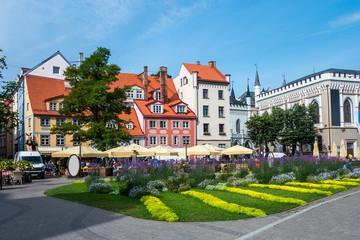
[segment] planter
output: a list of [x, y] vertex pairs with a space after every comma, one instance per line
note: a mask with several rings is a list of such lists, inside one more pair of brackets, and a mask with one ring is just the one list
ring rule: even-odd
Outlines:
[[113, 174], [113, 169], [111, 167], [107, 167], [105, 168], [100, 168], [100, 177], [112, 176]]

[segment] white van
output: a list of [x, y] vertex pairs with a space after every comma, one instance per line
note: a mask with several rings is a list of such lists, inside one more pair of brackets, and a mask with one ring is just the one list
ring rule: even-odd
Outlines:
[[39, 152], [37, 151], [20, 151], [15, 154], [14, 161], [15, 165], [18, 161], [23, 160], [25, 160], [32, 163], [33, 169], [30, 173], [32, 177], [39, 177], [43, 179], [45, 176], [45, 166], [41, 156]]

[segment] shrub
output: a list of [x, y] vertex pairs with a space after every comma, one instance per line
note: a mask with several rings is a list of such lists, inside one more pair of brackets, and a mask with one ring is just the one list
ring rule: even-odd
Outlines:
[[276, 175], [278, 176], [273, 176], [269, 182], [269, 184], [283, 184], [287, 182], [291, 182], [295, 180], [295, 174], [293, 172], [289, 172], [291, 173]]
[[248, 174], [245, 178], [237, 179], [233, 180], [235, 181], [229, 182], [227, 184], [228, 186], [232, 186], [236, 187], [243, 186], [248, 186], [249, 184], [258, 183], [258, 181], [254, 176], [253, 174]]
[[99, 193], [103, 193], [107, 194], [113, 191], [113, 189], [111, 185], [106, 181], [93, 181], [89, 187], [89, 189], [88, 187], [89, 192]]
[[348, 178], [360, 178], [360, 168], [355, 168], [350, 172], [348, 173], [343, 177]]
[[190, 190], [190, 186], [185, 184], [180, 184], [180, 187], [178, 188], [178, 192], [181, 192]]
[[154, 181], [150, 181], [147, 183], [147, 187], [154, 188], [160, 190], [164, 189], [162, 188], [166, 188], [166, 187], [165, 183], [160, 180], [152, 180]]
[[98, 182], [100, 179], [100, 178], [99, 174], [95, 171], [91, 171], [88, 176], [84, 177], [84, 179], [83, 179], [88, 188], [89, 188], [92, 183], [94, 182]]
[[132, 188], [129, 193], [129, 197], [134, 198], [142, 198], [140, 197], [148, 195], [155, 196], [159, 196], [159, 190], [151, 187], [145, 186], [147, 187], [141, 186], [136, 186]]
[[207, 185], [212, 185], [216, 184], [216, 181], [212, 179], [206, 179], [204, 180], [200, 183], [199, 183], [197, 187], [201, 189], [205, 189]]

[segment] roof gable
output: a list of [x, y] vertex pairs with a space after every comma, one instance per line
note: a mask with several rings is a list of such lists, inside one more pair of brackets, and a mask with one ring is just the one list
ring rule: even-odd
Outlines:
[[206, 65], [195, 64], [183, 63], [184, 66], [189, 72], [191, 74], [196, 71], [197, 73], [198, 71], [198, 80], [201, 81], [208, 81], [225, 82], [227, 83], [225, 76], [215, 67], [206, 66]]

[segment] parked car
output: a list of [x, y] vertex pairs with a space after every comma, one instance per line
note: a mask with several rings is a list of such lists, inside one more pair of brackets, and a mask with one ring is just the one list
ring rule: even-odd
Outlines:
[[15, 154], [14, 161], [15, 165], [18, 161], [23, 160], [25, 160], [32, 163], [33, 168], [34, 169], [29, 172], [30, 173], [32, 177], [39, 177], [43, 179], [45, 178], [45, 165], [42, 159], [41, 154], [37, 151], [20, 151]]

